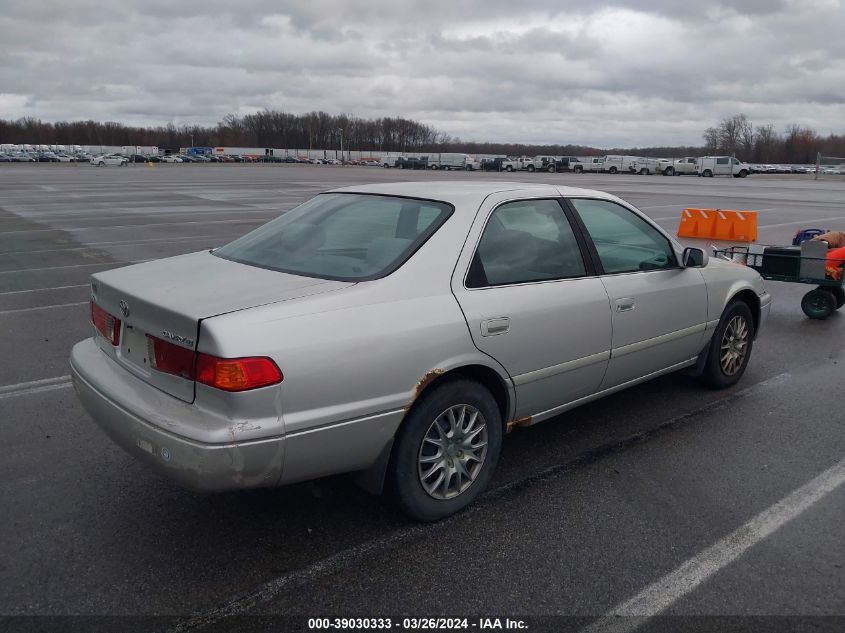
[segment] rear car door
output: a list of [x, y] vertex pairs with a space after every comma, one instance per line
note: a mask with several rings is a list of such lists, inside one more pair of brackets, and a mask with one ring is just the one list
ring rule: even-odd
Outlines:
[[611, 326], [608, 296], [600, 279], [593, 275], [591, 259], [585, 257], [586, 245], [581, 236], [577, 237], [559, 199], [517, 199], [510, 193], [490, 197], [482, 207], [458, 264], [452, 283], [453, 291], [464, 313], [475, 345], [500, 363], [513, 379], [516, 393], [516, 417], [553, 415], [555, 407], [594, 393], [600, 385], [610, 354]]
[[681, 366], [697, 356], [705, 344], [704, 334], [707, 317], [707, 292], [704, 278], [699, 269], [681, 267], [671, 242], [656, 228], [634, 211], [614, 201], [588, 198], [570, 198], [569, 202], [589, 239], [589, 244], [609, 297], [612, 311], [612, 351], [607, 373], [602, 384], [602, 389], [614, 387], [671, 367]]

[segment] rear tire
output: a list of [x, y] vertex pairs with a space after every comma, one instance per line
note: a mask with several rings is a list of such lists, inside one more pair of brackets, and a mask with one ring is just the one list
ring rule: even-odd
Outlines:
[[579, 165], [573, 169], [574, 173], [579, 174], [583, 173], [583, 167]]
[[514, 170], [513, 166], [509, 165], [504, 169], [508, 172], [513, 172]]
[[535, 170], [535, 169], [534, 165], [530, 165], [527, 167], [527, 171], [530, 172], [534, 172]]
[[550, 173], [555, 173], [556, 170], [554, 165], [552, 164], [551, 164], [547, 167], [547, 171]]
[[701, 378], [709, 387], [716, 389], [724, 389], [737, 383], [744, 373], [751, 355], [754, 336], [754, 325], [751, 311], [747, 304], [739, 300], [734, 300], [727, 306], [713, 335], [707, 352], [708, 356]]
[[821, 287], [812, 290], [805, 294], [801, 302], [802, 309], [806, 316], [812, 319], [823, 320], [829, 317], [837, 308], [837, 300], [834, 294], [829, 290]]
[[675, 175], [675, 172], [673, 167], [669, 167], [665, 169], [664, 174], [666, 176], [671, 176]]
[[618, 170], [617, 169], [615, 166], [609, 169], [609, 173], [612, 174], [616, 174]]
[[392, 501], [405, 513], [418, 521], [436, 521], [462, 510], [475, 500], [488, 484], [497, 464], [503, 435], [501, 414], [492, 394], [479, 383], [463, 379], [447, 380], [423, 393], [410, 410], [395, 437], [386, 479], [386, 491]]
[[712, 171], [708, 169], [709, 170], [704, 170], [702, 174], [703, 177], [713, 177], [713, 175]]

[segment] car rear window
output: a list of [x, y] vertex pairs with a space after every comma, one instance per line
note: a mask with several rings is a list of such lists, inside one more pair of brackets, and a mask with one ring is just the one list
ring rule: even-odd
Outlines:
[[385, 276], [400, 266], [439, 228], [454, 209], [448, 204], [430, 200], [374, 195], [344, 193], [320, 195], [238, 239], [214, 251], [216, 256], [246, 264], [277, 271], [343, 281], [361, 281]]

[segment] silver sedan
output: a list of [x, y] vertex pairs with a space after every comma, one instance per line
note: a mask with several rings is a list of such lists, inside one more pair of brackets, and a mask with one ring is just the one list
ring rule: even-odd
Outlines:
[[91, 285], [92, 337], [74, 346], [70, 363], [76, 392], [93, 419], [120, 446], [152, 468], [193, 489], [212, 491], [281, 485], [351, 471], [368, 490], [385, 493], [409, 515], [432, 521], [462, 509], [483, 491], [495, 469], [504, 435], [513, 428], [549, 420], [576, 406], [672, 371], [688, 370], [718, 389], [732, 385], [741, 378], [769, 311], [770, 298], [757, 272], [680, 245], [632, 205], [603, 192], [539, 184], [451, 182], [429, 182], [357, 186], [324, 193], [224, 247], [94, 274]]

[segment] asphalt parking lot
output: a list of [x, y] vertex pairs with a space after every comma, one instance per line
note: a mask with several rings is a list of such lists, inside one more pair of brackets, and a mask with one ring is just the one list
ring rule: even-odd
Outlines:
[[[109, 442], [82, 410], [67, 379], [70, 347], [89, 335], [88, 278], [92, 272], [221, 245], [325, 189], [355, 183], [420, 179], [506, 179], [504, 174], [408, 171], [330, 166], [228, 165], [164, 165], [98, 169], [82, 165], [0, 165], [0, 426], [5, 453], [0, 465], [0, 616], [149, 616], [149, 620], [112, 620], [123, 630], [216, 630], [231, 616], [244, 617], [242, 630], [259, 630], [273, 623], [258, 616], [294, 617], [281, 630], [306, 630], [301, 616], [452, 616], [529, 618], [530, 630], [574, 629], [591, 624], [602, 630], [675, 630], [693, 619], [673, 616], [723, 616], [718, 625], [777, 630], [807, 625], [818, 631], [845, 629], [845, 494], [844, 313], [819, 322], [806, 319], [798, 303], [809, 287], [769, 282], [774, 307], [742, 382], [726, 392], [709, 391], [687, 376], [667, 376], [507, 436], [495, 481], [480, 501], [468, 511], [435, 525], [415, 525], [342, 476], [274, 490], [215, 495], [190, 493], [150, 472]], [[721, 178], [547, 174], [514, 174], [508, 180], [544, 181], [607, 190], [628, 200], [674, 232], [683, 207], [759, 210], [760, 243], [788, 243], [797, 228], [813, 226], [845, 229], [845, 181], [816, 181], [802, 176]], [[8, 627], [84, 625], [85, 620], [32, 620], [16, 617], [6, 620]], [[650, 621], [618, 616], [655, 613], [665, 616]]]

